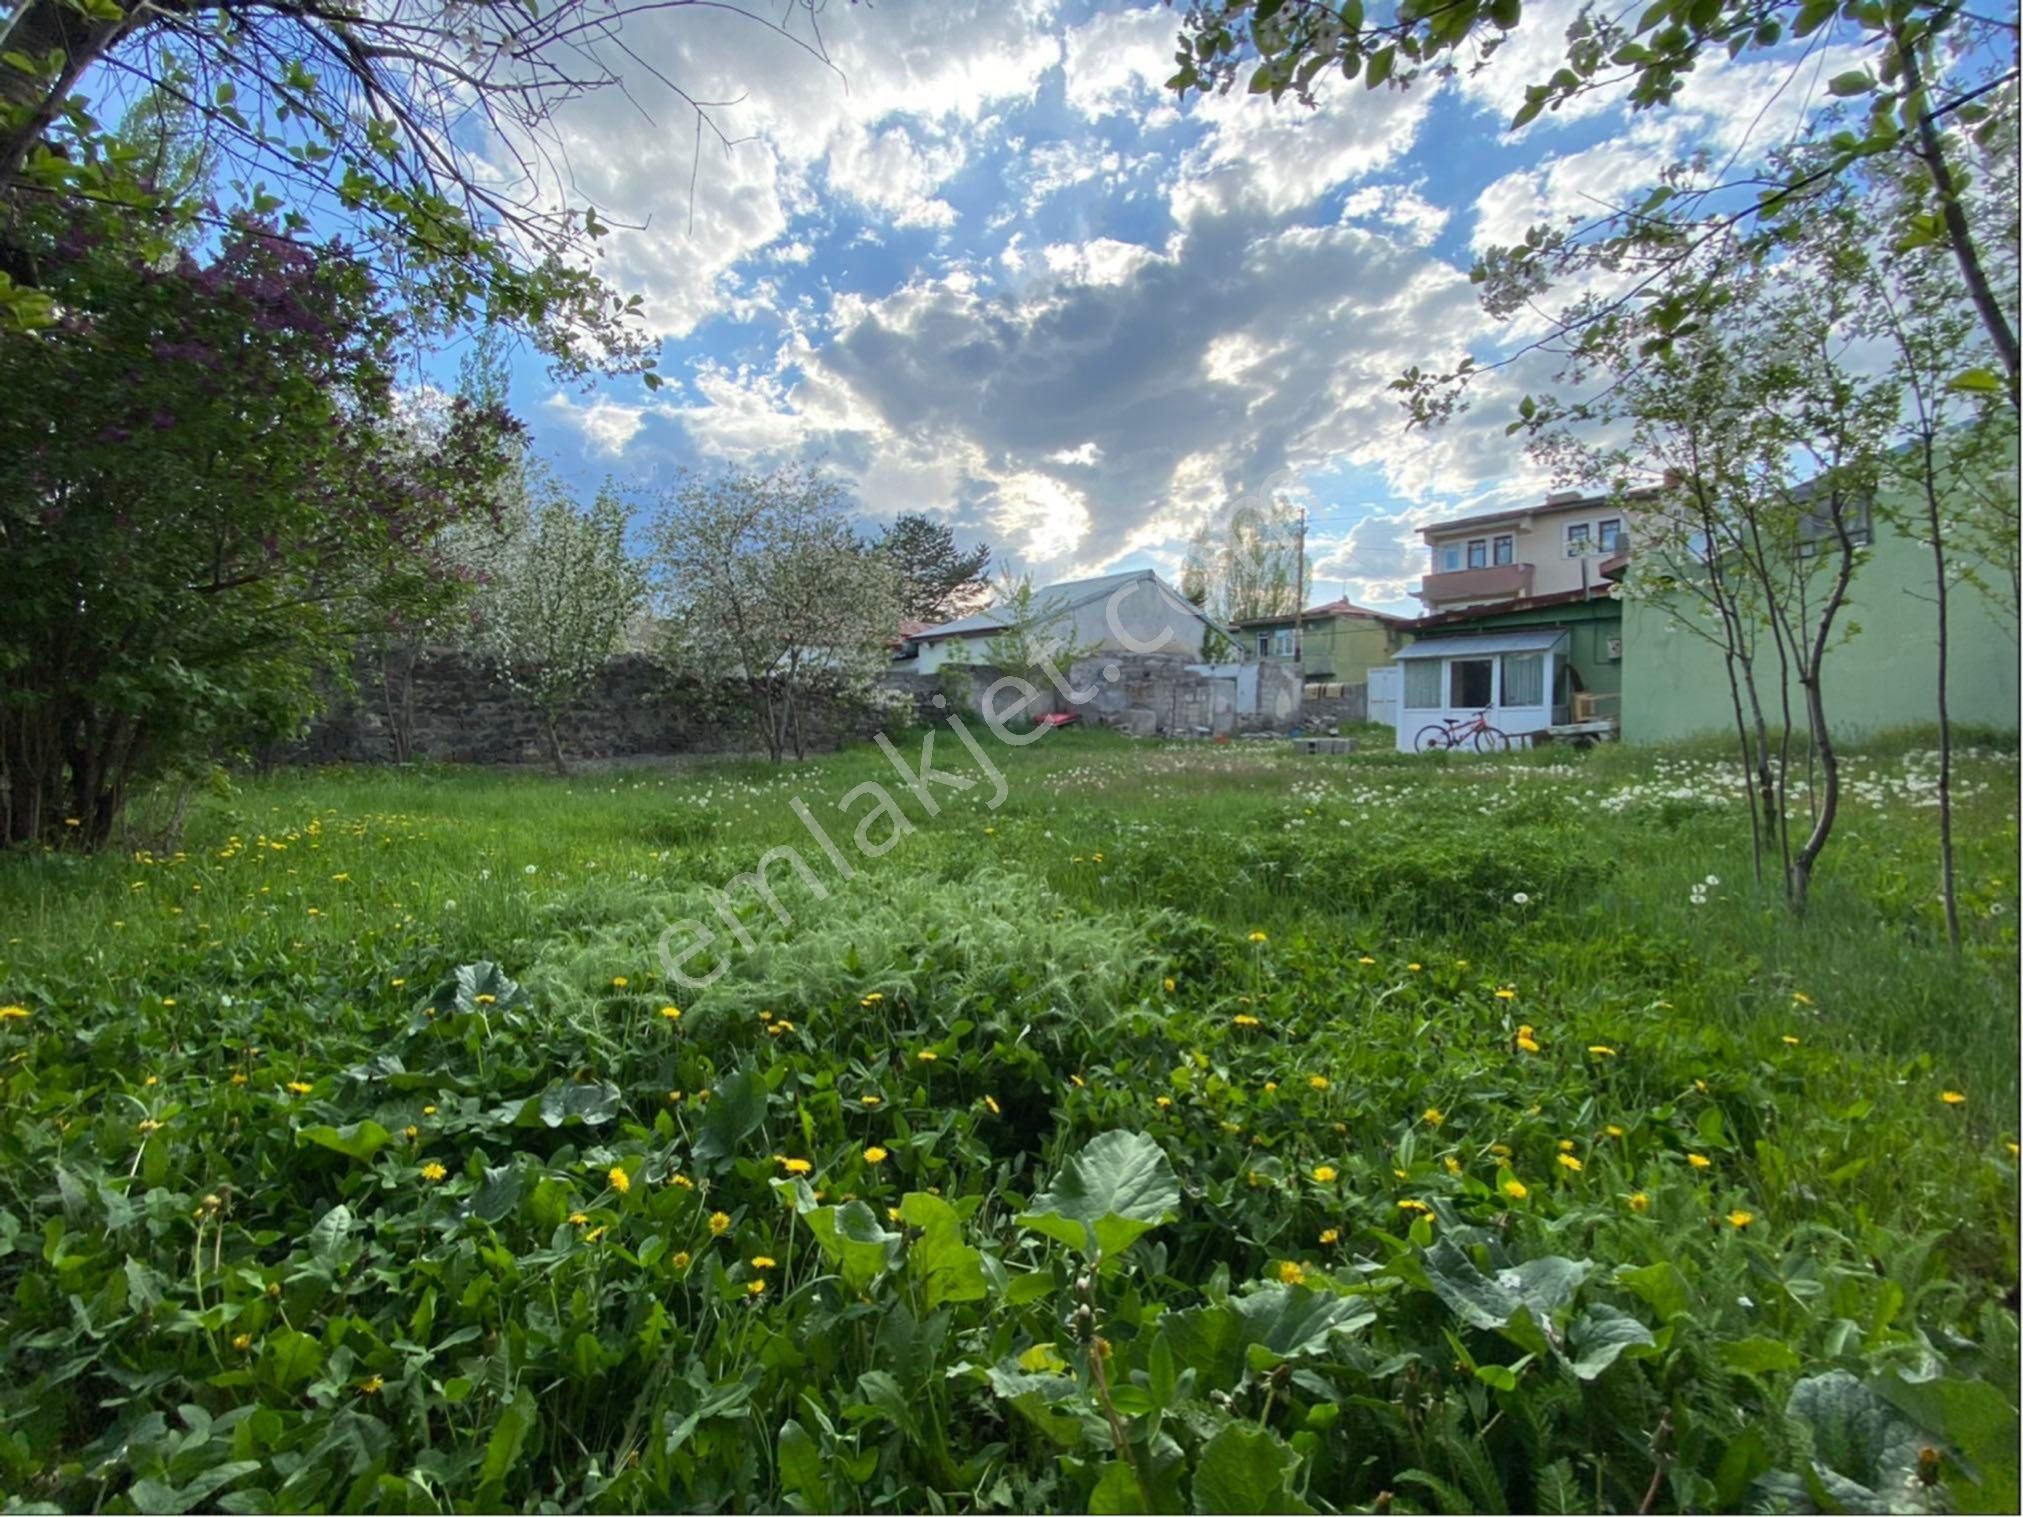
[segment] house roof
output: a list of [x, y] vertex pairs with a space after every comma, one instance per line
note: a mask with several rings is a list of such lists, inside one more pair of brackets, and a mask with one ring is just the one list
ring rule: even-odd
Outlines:
[[[1358, 606], [1344, 598], [1309, 608], [1299, 614], [1303, 620], [1324, 620], [1339, 617], [1358, 617], [1388, 624], [1409, 624], [1411, 618], [1404, 618]], [[1293, 622], [1295, 618], [1291, 612], [1278, 615], [1246, 618], [1235, 624], [1241, 628], [1261, 627]]]
[[1399, 661], [1446, 657], [1477, 657], [1508, 653], [1546, 652], [1554, 648], [1568, 637], [1565, 629], [1542, 629], [1538, 630], [1437, 638], [1416, 642], [1394, 656]]
[[1409, 630], [1428, 630], [1560, 606], [1591, 602], [1616, 603], [1610, 585], [1597, 585], [1585, 590], [1578, 589], [1541, 594], [1514, 601], [1494, 601], [1431, 614], [1402, 624]]
[[1638, 489], [1619, 495], [1610, 494], [1585, 496], [1571, 492], [1549, 496], [1541, 503], [1432, 523], [1420, 529], [1422, 536], [1430, 539], [1435, 534], [1453, 531], [1482, 529], [1516, 522], [1528, 517], [1613, 506], [1650, 498], [1657, 493], [1655, 489]]
[[[1080, 580], [1068, 581], [1035, 590], [1033, 597], [1034, 613], [1051, 619], [1103, 598], [1137, 581], [1150, 581], [1163, 588], [1173, 600], [1193, 611], [1204, 621], [1228, 633], [1230, 629], [1188, 601], [1151, 570], [1137, 570]], [[920, 630], [914, 637], [924, 642], [967, 636], [992, 636], [1013, 624], [1012, 608], [1001, 605]]]

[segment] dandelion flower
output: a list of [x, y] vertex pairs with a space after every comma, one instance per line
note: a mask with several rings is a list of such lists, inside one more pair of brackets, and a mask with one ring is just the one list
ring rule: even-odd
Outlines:
[[1494, 992], [1495, 998], [1508, 1001], [1516, 999], [1517, 993], [1513, 987], [1500, 987]]
[[1526, 892], [1519, 891], [1513, 893], [1511, 898], [1514, 904], [1523, 905], [1529, 904], [1530, 898]]
[[1941, 1092], [1940, 1099], [1943, 1103], [1950, 1105], [1957, 1105], [1965, 1103], [1967, 1097], [1959, 1091], [1949, 1089]]
[[1174, 993], [1177, 989], [1177, 982], [1175, 978], [1168, 977], [1163, 980], [1163, 988], [1165, 992], [1169, 994]]
[[1279, 1280], [1290, 1287], [1302, 1284], [1306, 1276], [1301, 1265], [1295, 1261], [1288, 1260], [1280, 1263], [1277, 1270]]
[[1710, 1167], [1712, 1161], [1703, 1154], [1695, 1153], [1688, 1153], [1687, 1158], [1689, 1165], [1696, 1169], [1705, 1169]]
[[1359, 965], [1368, 966], [1374, 965], [1377, 961], [1374, 957], [1365, 955], [1358, 958]]
[[243, 1332], [234, 1336], [232, 1340], [232, 1346], [236, 1352], [244, 1353], [250, 1350], [254, 1341], [251, 1334]]
[[615, 1166], [608, 1171], [607, 1180], [611, 1187], [621, 1195], [628, 1194], [631, 1187], [630, 1175], [621, 1167]]
[[731, 1219], [726, 1213], [718, 1211], [711, 1214], [708, 1220], [708, 1228], [713, 1236], [720, 1236], [731, 1226]]
[[745, 1288], [748, 1295], [755, 1298], [763, 1295], [766, 1291], [768, 1282], [763, 1278], [758, 1278], [749, 1282]]
[[1572, 1172], [1581, 1172], [1584, 1167], [1582, 1161], [1572, 1153], [1561, 1153], [1555, 1157], [1558, 1164]]
[[1309, 1077], [1308, 1083], [1311, 1088], [1317, 1091], [1326, 1091], [1329, 1087], [1329, 1079], [1325, 1076], [1317, 1074]]
[[1640, 1190], [1631, 1194], [1627, 1199], [1627, 1205], [1632, 1212], [1640, 1214], [1647, 1212], [1650, 1205], [1650, 1199], [1648, 1195]]
[[359, 1384], [358, 1388], [361, 1393], [367, 1395], [377, 1395], [383, 1388], [383, 1377], [375, 1373]]
[[1524, 1199], [1528, 1194], [1528, 1189], [1522, 1182], [1512, 1177], [1502, 1183], [1501, 1190], [1509, 1198], [1519, 1200]]
[[28, 1018], [31, 1013], [27, 1007], [17, 1004], [11, 1004], [0, 1007], [0, 1021], [18, 1020]]
[[1589, 1045], [1587, 1050], [1590, 1055], [1601, 1058], [1614, 1058], [1617, 1052], [1613, 1047], [1598, 1044], [1596, 1045]]
[[1253, 930], [1248, 936], [1248, 941], [1255, 944], [1262, 944], [1268, 942], [1268, 936], [1265, 932]]
[[1422, 1119], [1430, 1126], [1438, 1127], [1444, 1122], [1445, 1114], [1440, 1108], [1429, 1106], [1422, 1114]]
[[1519, 1051], [1536, 1054], [1542, 1050], [1539, 1044], [1528, 1032], [1520, 1032], [1514, 1042]]
[[1801, 1041], [1797, 1036], [1787, 1035], [1782, 1036], [1781, 1041], [1788, 1046], [1799, 1046]]
[[772, 1269], [777, 1267], [776, 1262], [771, 1256], [759, 1255], [754, 1257], [749, 1261], [752, 1268], [760, 1270]]
[[869, 1107], [876, 1107], [883, 1104], [883, 1097], [874, 1093], [860, 1096], [860, 1104]]
[[1422, 970], [1422, 965], [1416, 962], [1412, 962], [1407, 964], [1408, 971], [1413, 972], [1418, 972]]
[[687, 1250], [675, 1252], [671, 1259], [671, 1265], [676, 1269], [687, 1269], [692, 1261], [692, 1256]]
[[784, 1170], [790, 1175], [805, 1175], [811, 1172], [813, 1167], [811, 1161], [804, 1158], [791, 1157], [781, 1159], [780, 1162]]
[[1233, 1024], [1239, 1027], [1255, 1027], [1260, 1025], [1260, 1019], [1254, 1015], [1243, 1013], [1239, 1013], [1232, 1018]]
[[1462, 1173], [1463, 1167], [1461, 1160], [1456, 1155], [1448, 1154], [1443, 1157], [1443, 1164], [1449, 1175], [1458, 1175]]
[[937, 1061], [939, 1055], [933, 1050], [920, 1050], [917, 1055], [917, 1061], [928, 1063]]
[[886, 1161], [889, 1152], [881, 1146], [873, 1145], [865, 1149], [863, 1157], [866, 1163], [876, 1165]]
[[488, 1006], [496, 1003], [496, 995], [485, 993], [473, 997], [474, 1004], [481, 1006]]
[[286, 1089], [293, 1094], [302, 1095], [310, 1094], [314, 1087], [309, 1083], [297, 1080], [288, 1082]]
[[1319, 1165], [1312, 1172], [1312, 1176], [1315, 1181], [1322, 1184], [1331, 1184], [1338, 1178], [1338, 1170], [1332, 1165]]
[[668, 1005], [660, 1008], [659, 1016], [668, 1021], [678, 1021], [683, 1014], [679, 1007]]
[[1604, 1129], [1608, 1137], [1620, 1139], [1625, 1135], [1625, 1129], [1619, 1125], [1611, 1124]]
[[420, 1172], [424, 1180], [434, 1184], [446, 1178], [447, 1171], [441, 1163], [436, 1161], [429, 1161], [422, 1166]]
[[624, 976], [614, 976], [611, 981], [612, 988], [621, 990], [627, 988], [629, 984], [629, 979]]
[[1400, 1210], [1420, 1215], [1431, 1215], [1432, 1209], [1429, 1204], [1415, 1198], [1407, 1198], [1399, 1200], [1397, 1205]]
[[995, 1116], [1001, 1115], [1001, 1108], [995, 1098], [990, 1095], [985, 1095], [984, 1100], [985, 1107]]
[[1815, 1004], [1809, 996], [1802, 992], [1798, 992], [1794, 991], [1792, 995], [1793, 1002], [1810, 1007]]

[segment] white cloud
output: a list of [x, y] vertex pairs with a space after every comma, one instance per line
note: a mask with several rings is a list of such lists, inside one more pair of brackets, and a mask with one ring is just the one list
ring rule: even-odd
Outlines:
[[1180, 32], [1179, 14], [1167, 5], [1156, 4], [1136, 9], [1103, 13], [1066, 33], [1064, 65], [1066, 98], [1080, 114], [1093, 119], [1132, 108], [1144, 94], [1158, 90], [1177, 68], [1174, 55]]
[[595, 396], [582, 405], [572, 401], [568, 395], [558, 391], [544, 401], [544, 409], [555, 418], [579, 432], [592, 452], [611, 457], [620, 455], [639, 433], [649, 414], [669, 414], [666, 407], [647, 405], [627, 405], [605, 396]]

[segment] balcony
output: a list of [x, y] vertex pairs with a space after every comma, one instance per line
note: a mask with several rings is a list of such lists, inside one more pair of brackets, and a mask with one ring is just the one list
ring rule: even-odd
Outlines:
[[1522, 598], [1532, 593], [1533, 565], [1526, 563], [1514, 563], [1426, 574], [1419, 593], [1429, 606], [1458, 601], [1477, 601]]

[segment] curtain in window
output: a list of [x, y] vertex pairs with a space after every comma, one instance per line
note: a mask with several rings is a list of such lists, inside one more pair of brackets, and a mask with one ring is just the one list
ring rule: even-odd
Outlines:
[[1539, 654], [1504, 655], [1501, 704], [1506, 707], [1540, 706], [1544, 704], [1543, 655]]
[[1419, 710], [1440, 709], [1441, 665], [1438, 660], [1424, 659], [1404, 662], [1403, 703], [1406, 708]]

